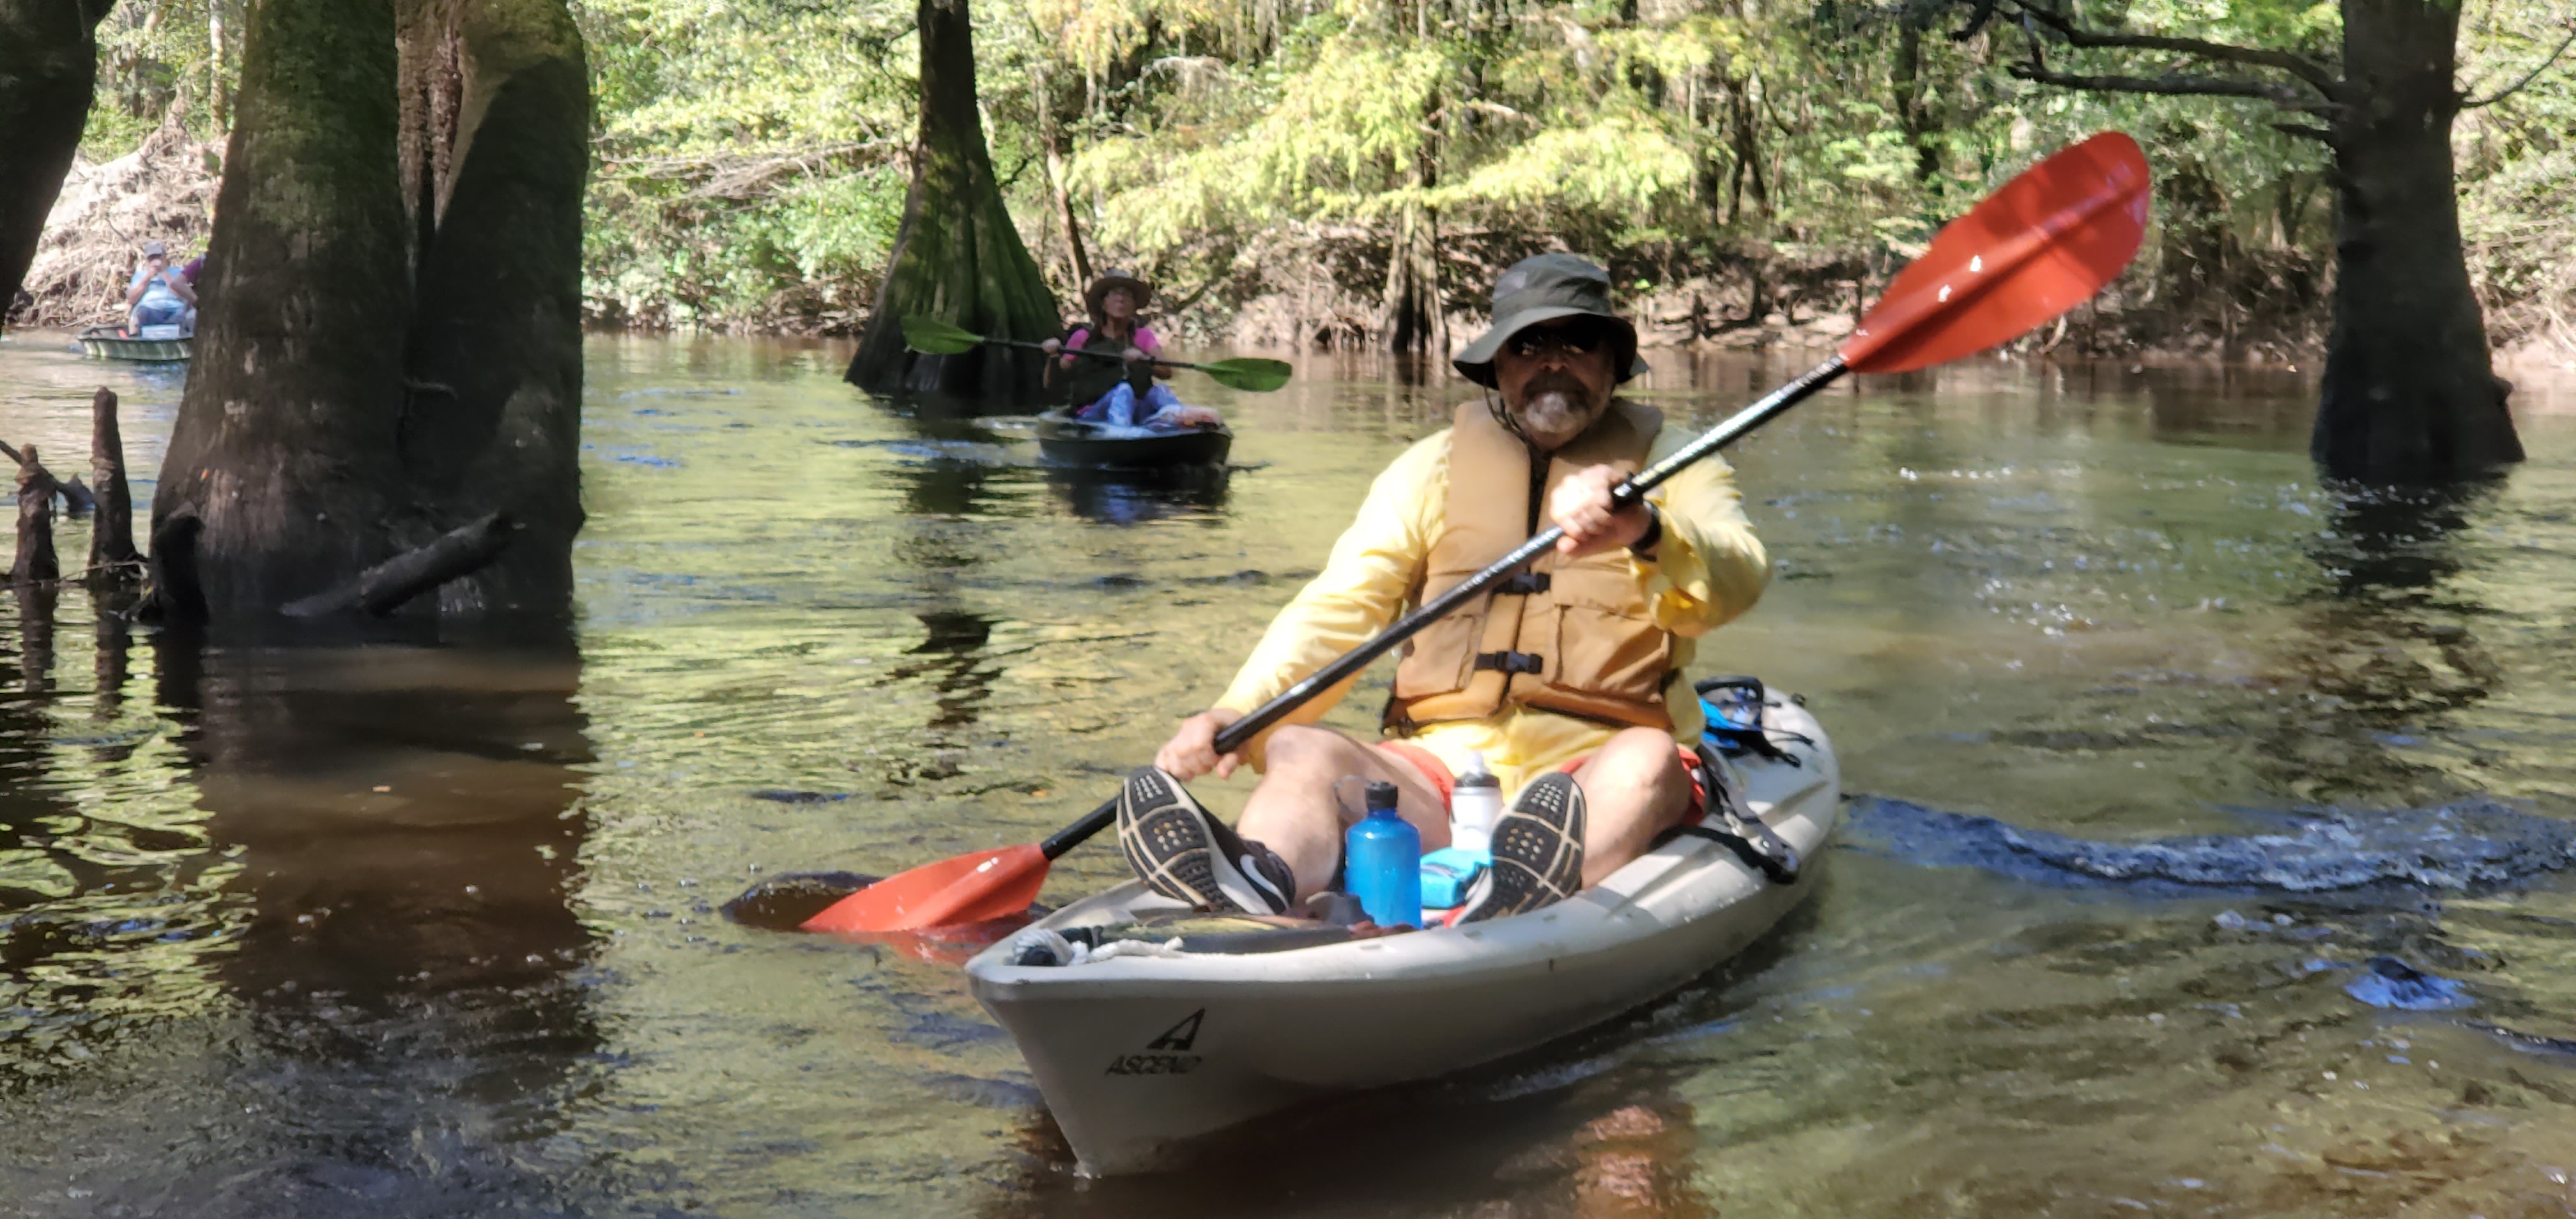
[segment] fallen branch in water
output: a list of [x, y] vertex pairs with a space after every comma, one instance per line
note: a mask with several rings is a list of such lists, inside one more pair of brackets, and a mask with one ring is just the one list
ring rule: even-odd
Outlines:
[[[96, 500], [90, 489], [81, 483], [77, 475], [67, 480], [54, 479], [49, 473], [46, 480], [53, 494], [59, 494], [64, 498], [66, 510], [73, 515], [81, 515], [96, 509]], [[0, 456], [5, 456], [22, 468], [29, 464], [30, 458], [5, 442], [0, 442]], [[26, 453], [31, 454], [35, 451], [31, 445]]]
[[516, 527], [506, 513], [494, 512], [371, 568], [339, 587], [286, 604], [281, 611], [291, 617], [312, 618], [355, 610], [377, 617], [388, 615], [417, 596], [488, 566], [507, 546]]

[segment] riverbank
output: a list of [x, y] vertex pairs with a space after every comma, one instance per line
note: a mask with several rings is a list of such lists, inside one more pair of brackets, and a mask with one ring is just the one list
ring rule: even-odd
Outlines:
[[[2144, 258], [2096, 299], [2009, 349], [2018, 354], [2170, 364], [2214, 360], [2290, 368], [2318, 362], [2329, 325], [2330, 272], [2291, 252], [2241, 262], [2227, 282], [2213, 288], [2187, 258]], [[1911, 247], [1841, 248], [1738, 242], [1695, 254], [1665, 252], [1653, 260], [1612, 259], [1628, 311], [1651, 346], [1744, 352], [1829, 346], [1848, 334], [1857, 314], [1903, 263]], [[225, 148], [167, 123], [124, 157], [76, 164], [50, 217], [13, 326], [70, 327], [114, 321], [141, 242], [167, 241], [177, 263], [204, 251]], [[1156, 321], [1165, 332], [1199, 345], [1300, 352], [1365, 351], [1378, 342], [1376, 302], [1351, 284], [1367, 282], [1372, 250], [1363, 234], [1307, 235], [1270, 253], [1270, 266], [1235, 278], [1259, 288], [1164, 284]], [[779, 286], [756, 308], [710, 315], [698, 304], [656, 294], [625, 273], [614, 252], [594, 251], [585, 275], [585, 315], [592, 328], [639, 332], [828, 337], [856, 335], [876, 285], [868, 275]], [[2576, 368], [2576, 326], [2536, 297], [2490, 301], [2488, 323], [2500, 370]], [[1463, 242], [1448, 263], [1446, 346], [1457, 350], [1487, 323], [1480, 304], [1503, 253], [1533, 244], [1532, 238], [1493, 240]], [[1057, 283], [1058, 298], [1068, 310], [1079, 309], [1076, 285]]]

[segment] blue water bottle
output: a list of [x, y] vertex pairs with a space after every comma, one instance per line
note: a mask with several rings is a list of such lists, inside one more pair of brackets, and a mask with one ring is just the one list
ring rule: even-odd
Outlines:
[[1347, 886], [1371, 920], [1381, 926], [1422, 925], [1420, 858], [1420, 832], [1397, 814], [1398, 790], [1392, 782], [1371, 782], [1366, 789], [1367, 815], [1347, 831], [1345, 865]]

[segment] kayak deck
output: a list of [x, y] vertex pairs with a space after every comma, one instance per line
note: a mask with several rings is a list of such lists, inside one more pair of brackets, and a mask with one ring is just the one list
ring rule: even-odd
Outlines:
[[[1168, 1164], [1188, 1141], [1311, 1098], [1438, 1076], [1496, 1060], [1611, 1019], [1676, 987], [1741, 951], [1815, 888], [1821, 850], [1839, 815], [1839, 775], [1823, 735], [1801, 708], [1781, 706], [1774, 721], [1812, 745], [1781, 738], [1801, 763], [1753, 761], [1743, 766], [1751, 808], [1809, 861], [1792, 885], [1768, 881], [1719, 842], [1676, 836], [1565, 903], [1513, 918], [1261, 953], [1187, 952], [1148, 944], [1076, 965], [1014, 965], [1015, 940], [994, 945], [968, 963], [969, 984], [985, 1007], [1017, 1041], [1085, 1173], [1109, 1176]], [[1073, 903], [1036, 925], [1058, 933], [1119, 926], [1182, 907], [1131, 882]]]

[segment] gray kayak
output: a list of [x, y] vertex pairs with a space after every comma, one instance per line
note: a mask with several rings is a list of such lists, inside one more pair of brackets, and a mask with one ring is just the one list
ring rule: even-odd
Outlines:
[[1726, 843], [1704, 836], [1674, 836], [1576, 897], [1540, 911], [1485, 923], [1260, 951], [1132, 935], [1135, 924], [1174, 919], [1181, 907], [1131, 882], [1066, 906], [1035, 926], [1109, 948], [1074, 964], [1015, 964], [1027, 934], [987, 948], [966, 965], [974, 995], [1017, 1042], [1086, 1175], [1104, 1176], [1156, 1170], [1184, 1158], [1190, 1141], [1315, 1097], [1441, 1076], [1521, 1052], [1608, 1020], [1662, 995], [1739, 953], [1812, 892], [1841, 807], [1838, 766], [1824, 733], [1804, 708], [1779, 702], [1766, 716], [1786, 760], [1747, 755], [1738, 765], [1747, 806], [1805, 861], [1792, 882], [1766, 878]]

